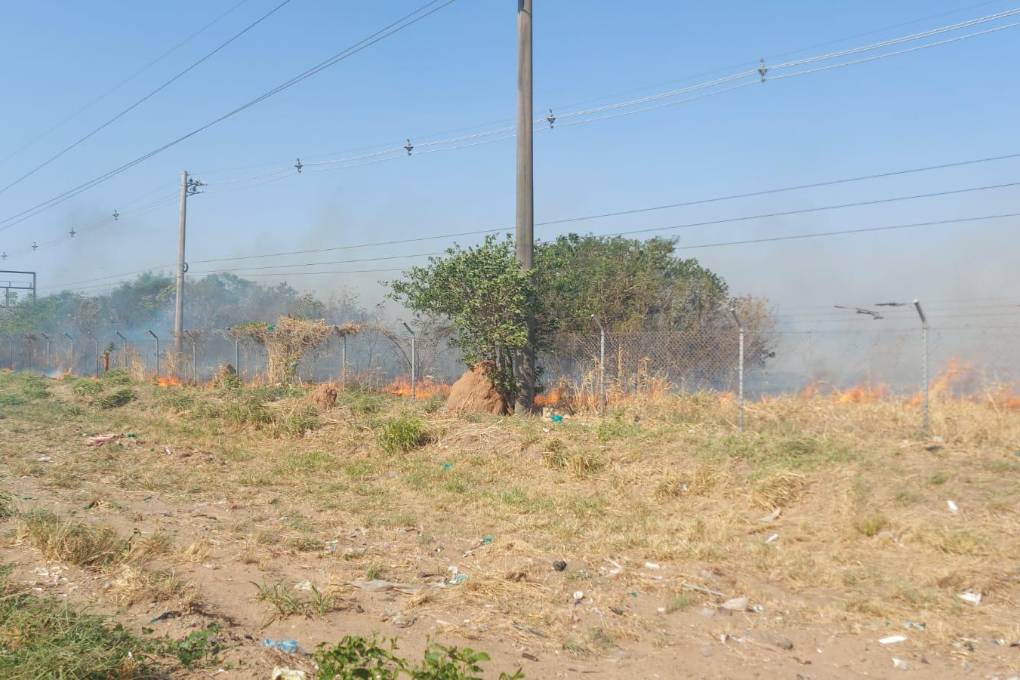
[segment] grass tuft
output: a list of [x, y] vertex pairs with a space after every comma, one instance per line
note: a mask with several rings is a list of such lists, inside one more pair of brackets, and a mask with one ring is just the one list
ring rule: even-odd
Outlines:
[[103, 392], [104, 388], [103, 383], [98, 380], [90, 378], [83, 378], [76, 381], [71, 388], [73, 395], [83, 398], [91, 398], [96, 396]]
[[104, 527], [95, 527], [77, 522], [64, 521], [52, 513], [38, 510], [22, 514], [18, 533], [39, 549], [47, 559], [58, 560], [85, 567], [100, 567], [112, 565], [124, 559], [131, 545], [111, 529]]
[[119, 625], [112, 626], [102, 617], [77, 612], [63, 603], [21, 591], [9, 582], [10, 568], [4, 568], [0, 576], [0, 678], [61, 678], [137, 680], [158, 677], [147, 659], [152, 645], [136, 638]]
[[384, 422], [379, 437], [380, 444], [387, 453], [406, 452], [424, 446], [430, 442], [432, 437], [424, 421], [414, 415], [401, 415]]
[[109, 393], [100, 395], [94, 402], [95, 406], [103, 410], [107, 410], [121, 407], [137, 399], [137, 395], [134, 390], [128, 387], [123, 387]]

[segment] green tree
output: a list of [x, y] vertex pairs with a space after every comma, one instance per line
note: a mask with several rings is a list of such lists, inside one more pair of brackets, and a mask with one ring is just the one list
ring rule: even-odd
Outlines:
[[593, 314], [613, 333], [624, 333], [655, 329], [679, 330], [703, 325], [709, 317], [726, 308], [729, 293], [725, 282], [716, 274], [700, 265], [695, 259], [677, 257], [675, 240], [656, 238], [643, 241], [618, 237], [583, 236], [571, 233], [536, 247], [536, 287], [544, 312], [542, 326], [546, 332], [591, 331]]
[[450, 320], [456, 332], [451, 342], [463, 352], [466, 361], [472, 365], [485, 361], [491, 362], [491, 375], [498, 386], [509, 396], [515, 392], [512, 355], [528, 343], [526, 321], [530, 306], [535, 304], [532, 286], [532, 275], [523, 271], [515, 261], [513, 241], [489, 236], [481, 245], [464, 249], [457, 245], [449, 249], [444, 257], [432, 257], [427, 265], [413, 268], [405, 273], [402, 279], [391, 283], [391, 296], [415, 312], [445, 317]]

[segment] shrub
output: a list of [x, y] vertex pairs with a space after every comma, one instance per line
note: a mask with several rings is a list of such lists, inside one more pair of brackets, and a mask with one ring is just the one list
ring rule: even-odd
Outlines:
[[129, 373], [124, 369], [113, 369], [102, 376], [101, 381], [106, 384], [111, 385], [130, 385], [133, 381]]
[[102, 393], [104, 388], [102, 383], [97, 380], [89, 378], [84, 378], [76, 381], [72, 387], [72, 393], [79, 397], [85, 398], [94, 397]]
[[137, 396], [133, 389], [126, 387], [117, 389], [113, 392], [102, 395], [95, 399], [94, 403], [98, 408], [106, 410], [121, 407], [135, 400]]
[[402, 415], [387, 421], [384, 425], [380, 434], [380, 444], [385, 451], [392, 453], [400, 451], [405, 452], [424, 446], [431, 440], [431, 436], [424, 422], [415, 416], [407, 415]]

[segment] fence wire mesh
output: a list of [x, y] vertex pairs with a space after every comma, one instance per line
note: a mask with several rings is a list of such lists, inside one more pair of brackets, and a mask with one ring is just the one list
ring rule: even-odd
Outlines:
[[[779, 331], [748, 339], [743, 361], [744, 393], [748, 399], [785, 394], [841, 393], [848, 400], [918, 395], [923, 389], [926, 367], [932, 393], [972, 394], [985, 390], [1011, 391], [1020, 383], [1019, 328], [936, 327], [929, 330], [926, 348], [921, 328], [875, 326], [868, 327]], [[597, 401], [603, 388], [608, 395], [641, 392], [739, 392], [739, 329], [732, 327], [681, 331], [659, 330], [631, 333], [569, 333], [551, 337], [538, 357], [545, 394], [568, 390], [574, 398]], [[60, 374], [92, 375], [119, 368], [150, 376], [175, 373], [182, 379], [199, 382], [211, 379], [221, 367], [230, 363], [244, 380], [256, 381], [266, 375], [267, 351], [251, 340], [236, 339], [225, 328], [189, 331], [184, 337], [182, 356], [174, 357], [170, 333], [126, 333], [112, 337], [74, 337], [69, 334], [0, 337], [0, 367]], [[336, 336], [305, 354], [296, 373], [302, 381], [353, 380], [371, 387], [403, 392], [411, 377], [411, 337], [405, 330], [370, 326], [349, 337]], [[465, 369], [461, 354], [451, 344], [448, 329], [418, 329], [414, 360], [419, 380], [443, 385], [453, 382]]]

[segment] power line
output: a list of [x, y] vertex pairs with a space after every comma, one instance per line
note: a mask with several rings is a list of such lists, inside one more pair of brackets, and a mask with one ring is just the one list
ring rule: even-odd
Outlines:
[[[610, 236], [668, 231], [811, 213], [908, 201], [1020, 186], [1020, 182], [1006, 183], [874, 199], [845, 203], [731, 217], [658, 227], [645, 228], [608, 234]], [[223, 272], [248, 271], [338, 264], [443, 255], [442, 251], [407, 255], [359, 258], [345, 260], [275, 265], [254, 266], [217, 270]], [[288, 255], [330, 252], [366, 247], [366, 243], [353, 245], [278, 253], [193, 260], [190, 264], [208, 264], [220, 262], [231, 262]], [[508, 228], [496, 228], [461, 232], [457, 233], [377, 242], [371, 245], [394, 245], [465, 236], [509, 232]], [[600, 218], [621, 214], [630, 214], [680, 205], [689, 205], [715, 201], [720, 199], [704, 199], [654, 208], [641, 208], [624, 211], [540, 222], [539, 225], [553, 225]], [[127, 275], [130, 273], [112, 275], [72, 283], [84, 283]], [[763, 192], [751, 192], [744, 195], [758, 195]], [[174, 265], [166, 264], [159, 266], [170, 267]]]
[[1005, 213], [1001, 214], [942, 220], [936, 220], [914, 223], [818, 232], [740, 240], [689, 245], [680, 245], [681, 250], [688, 250], [787, 241], [830, 237], [834, 236], [899, 230], [975, 222], [1016, 217], [1020, 217], [1020, 213]]
[[207, 30], [250, 0], [240, 0], [206, 24], [177, 43], [108, 89], [24, 144], [0, 160], [0, 166], [49, 135], [93, 106], [103, 100], [183, 46]]
[[68, 200], [78, 194], [100, 184], [189, 139], [291, 87], [352, 56], [396, 33], [415, 24], [456, 1], [452, 0], [433, 0], [340, 52], [260, 95], [197, 128], [122, 165], [19, 213], [0, 220], [0, 231], [6, 230], [47, 209]]
[[[370, 37], [324, 62], [246, 104], [200, 128], [193, 131], [152, 152], [99, 177], [18, 214], [0, 220], [0, 231], [11, 227], [50, 207], [66, 200], [81, 192], [93, 187], [165, 150], [246, 109], [318, 72], [384, 38], [388, 35], [416, 22], [452, 3], [455, 0], [447, 0], [438, 6], [434, 6], [439, 0], [433, 1]], [[1020, 9], [1014, 9], [941, 27], [924, 32], [858, 47], [840, 52], [835, 52], [789, 63], [803, 64], [809, 61], [817, 61], [838, 54], [857, 53], [907, 41], [920, 39], [931, 35], [998, 20], [1004, 17], [1020, 13]], [[426, 141], [418, 145], [426, 147], [420, 152], [428, 152], [440, 150], [436, 145], [455, 143], [464, 144], [467, 138], [455, 138], [450, 140]], [[471, 138], [488, 137], [489, 142], [504, 131], [498, 130], [467, 136]], [[633, 105], [649, 101], [648, 96], [612, 106], [616, 108], [622, 105]], [[385, 155], [399, 153], [398, 149], [391, 149], [368, 155]], [[606, 119], [604, 117], [600, 119], [573, 121], [565, 124], [574, 125]], [[341, 163], [348, 162], [352, 159], [341, 159], [332, 161], [322, 161], [318, 163]], [[646, 110], [650, 107], [613, 115], [626, 115]], [[784, 77], [792, 77], [796, 75], [804, 75], [812, 71], [806, 71], [795, 74], [789, 74]], [[751, 84], [753, 80], [747, 83], [728, 88], [724, 91]], [[686, 92], [699, 87], [699, 85], [681, 89]], [[961, 36], [957, 39], [964, 39], [984, 33]], [[937, 43], [926, 46], [922, 46], [916, 49], [922, 49], [944, 43]], [[1017, 25], [1012, 24], [995, 30], [1001, 30]], [[782, 64], [774, 68], [784, 68], [788, 64]], [[741, 72], [745, 75], [753, 74], [753, 71]], [[476, 141], [467, 145], [471, 146], [481, 142]], [[577, 115], [568, 112], [562, 116]], [[707, 93], [699, 96], [709, 96], [713, 93]], [[652, 98], [658, 98], [662, 95], [653, 95]], [[669, 102], [670, 106], [678, 102]], [[709, 83], [717, 83], [718, 79]], [[512, 131], [506, 134], [512, 136]], [[703, 83], [700, 87], [707, 87]], [[403, 20], [406, 24], [400, 25]], [[498, 135], [493, 139], [492, 135]]]
[[[804, 233], [797, 234], [695, 244], [680, 244], [680, 251], [798, 240], [824, 238], [845, 235], [882, 232], [971, 223], [1018, 217], [1020, 213], [1004, 213], [997, 214], [899, 224]], [[401, 256], [374, 258], [361, 258], [343, 261], [349, 263], [390, 259], [422, 257], [435, 255], [430, 253], [420, 253]], [[118, 277], [124, 277], [149, 272], [160, 267], [151, 267], [145, 270], [118, 274], [67, 284], [84, 283]], [[311, 275], [333, 273], [364, 273], [341, 270], [339, 271], [304, 272], [280, 272], [275, 274], [280, 276], [297, 275]], [[257, 269], [282, 268], [290, 266], [318, 266], [335, 263], [323, 262], [300, 265], [282, 265]], [[200, 273], [206, 274], [229, 273], [236, 270], [209, 270]], [[615, 232], [612, 236], [625, 235], [645, 230]], [[673, 227], [665, 227], [662, 229], [677, 229], [684, 228], [688, 225], [677, 225]], [[53, 290], [61, 286], [55, 286], [47, 290]]]
[[[741, 88], [760, 84], [759, 73], [754, 67], [719, 78], [655, 94], [582, 110], [556, 113], [556, 127], [565, 127], [591, 123], [689, 102]], [[829, 66], [822, 69], [809, 69], [783, 75], [774, 75], [777, 70], [833, 58], [839, 55], [856, 54], [985, 23], [1020, 14], [1020, 9], [1014, 9], [910, 35], [768, 67], [769, 81], [807, 75], [822, 70], [858, 64], [939, 46], [1015, 27], [1018, 23], [1005, 24], [986, 31], [967, 34], [950, 39], [921, 45], [911, 49], [883, 54], [868, 58]], [[430, 139], [414, 142], [414, 154], [466, 148], [513, 137], [516, 131], [513, 125], [444, 139]], [[406, 156], [405, 147], [399, 143], [372, 152], [332, 159], [303, 161], [303, 167], [354, 166], [397, 159]], [[293, 177], [293, 165], [289, 162], [278, 166], [264, 165], [260, 167], [276, 167], [278, 171]], [[535, 118], [536, 132], [549, 132], [545, 118]], [[679, 101], [660, 101], [702, 90], [709, 90]], [[710, 89], [733, 81], [744, 81], [721, 89]], [[600, 117], [590, 118], [593, 114], [616, 111]], [[247, 180], [243, 179], [225, 180], [219, 184]], [[642, 106], [653, 102], [660, 102], [649, 106]]]
[[70, 144], [6, 185], [0, 188], [0, 194], [2, 194], [60, 158], [64, 155], [114, 123], [141, 105], [208, 60], [270, 17], [292, 1], [284, 0], [283, 1], [225, 41], [155, 88], [86, 134]]
[[[972, 165], [1020, 158], [1020, 153], [1013, 153], [919, 167], [903, 169], [816, 182], [724, 195], [702, 199], [698, 199], [613, 211], [536, 222], [536, 226], [549, 226], [657, 211], [661, 210], [710, 204], [728, 201], [838, 185]], [[196, 260], [196, 264], [239, 261], [284, 256], [337, 251], [429, 241], [506, 232], [510, 231], [510, 227], [491, 227], [482, 229], [408, 238], [365, 242], [324, 248], [281, 251], [272, 253]], [[891, 199], [877, 199], [881, 202], [909, 199], [907, 196]], [[961, 191], [992, 189], [993, 184], [986, 187], [977, 187]], [[744, 220], [764, 216], [758, 215], [735, 219]], [[934, 192], [931, 196], [938, 196], [942, 192]], [[871, 202], [864, 202], [860, 205], [865, 205]]]

